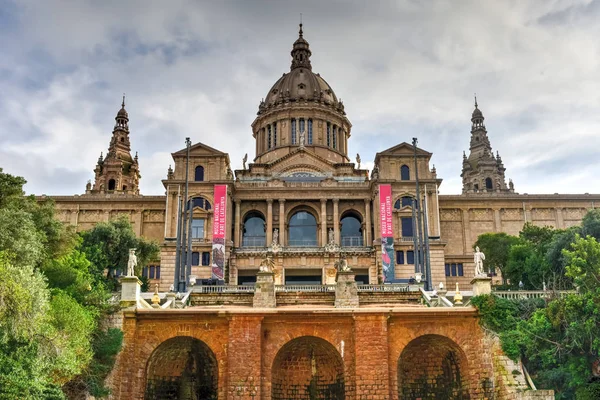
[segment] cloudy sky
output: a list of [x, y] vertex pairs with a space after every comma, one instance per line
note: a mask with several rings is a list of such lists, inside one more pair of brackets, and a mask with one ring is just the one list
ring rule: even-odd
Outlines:
[[126, 92], [133, 150], [139, 152], [142, 176], [141, 191], [145, 194], [163, 194], [161, 182], [171, 161], [170, 153], [182, 148], [187, 136], [229, 153], [233, 169], [240, 168], [244, 152], [253, 156], [254, 146], [250, 127], [260, 101], [283, 72], [289, 71], [291, 45], [297, 37], [299, 14], [303, 14], [305, 37], [311, 45], [313, 71], [320, 73], [343, 100], [353, 127], [349, 150], [352, 155], [360, 152], [363, 163], [385, 148], [418, 136], [420, 147], [432, 152], [444, 195], [461, 192], [462, 150], [468, 150], [474, 91], [477, 95], [494, 151], [498, 150], [518, 193], [600, 193], [600, 0], [483, 1], [479, 0], [380, 2], [354, 1], [186, 1], [0, 0], [0, 168], [28, 179], [27, 193], [64, 194], [82, 193], [101, 151], [106, 152], [122, 93]]

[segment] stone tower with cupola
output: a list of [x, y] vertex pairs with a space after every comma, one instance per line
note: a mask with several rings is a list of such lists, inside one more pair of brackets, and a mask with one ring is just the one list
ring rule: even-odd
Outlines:
[[139, 183], [140, 175], [137, 151], [134, 157], [132, 158], [129, 134], [129, 128], [128, 124], [129, 120], [127, 111], [125, 109], [125, 98], [123, 97], [122, 107], [118, 112], [115, 118], [115, 124], [107, 153], [105, 157], [101, 153], [94, 171], [95, 175], [95, 181], [93, 187], [89, 182], [86, 188], [86, 194], [105, 193], [119, 193], [139, 195]]
[[470, 146], [470, 152], [468, 157], [463, 151], [463, 163], [461, 176], [463, 181], [462, 193], [502, 193], [513, 192], [515, 191], [511, 180], [507, 186], [505, 178], [505, 168], [498, 152], [494, 155], [484, 122], [484, 115], [478, 107], [477, 99], [475, 97], [475, 108], [472, 114], [472, 122]]

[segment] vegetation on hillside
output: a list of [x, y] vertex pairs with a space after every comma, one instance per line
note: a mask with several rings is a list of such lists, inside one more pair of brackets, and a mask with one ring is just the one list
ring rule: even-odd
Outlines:
[[90, 231], [81, 234], [55, 220], [53, 201], [38, 202], [31, 196], [25, 196], [23, 191], [24, 179], [4, 173], [0, 167], [0, 399], [65, 399], [63, 389], [75, 382], [97, 397], [108, 393], [103, 383], [113, 364], [122, 342], [122, 332], [114, 329], [103, 330], [100, 326], [101, 319], [114, 310], [109, 301], [110, 292], [115, 286], [114, 271], [122, 271], [126, 268], [128, 248], [138, 248], [140, 267], [158, 255], [158, 245], [136, 237], [128, 221], [120, 220], [99, 224]]
[[[506, 286], [518, 289], [518, 282], [522, 281], [526, 289], [542, 289], [545, 283], [549, 290], [577, 289], [577, 293], [552, 297], [548, 300], [528, 300], [514, 301], [501, 299], [494, 296], [481, 296], [473, 298], [472, 303], [480, 310], [482, 325], [499, 334], [504, 352], [513, 359], [522, 359], [538, 387], [555, 389], [557, 399], [571, 399], [584, 400], [600, 398], [600, 379], [593, 377], [592, 368], [600, 359], [600, 242], [600, 210], [590, 210], [580, 226], [562, 230], [526, 225], [518, 237], [511, 237], [505, 257], [493, 262], [501, 263]], [[487, 234], [476, 243], [484, 251], [494, 247], [493, 237], [498, 234]], [[500, 247], [504, 247], [507, 240], [504, 234], [500, 239]]]

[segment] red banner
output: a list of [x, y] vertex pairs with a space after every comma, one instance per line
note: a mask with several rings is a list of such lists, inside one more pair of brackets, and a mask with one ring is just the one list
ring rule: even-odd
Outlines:
[[393, 237], [392, 205], [392, 192], [391, 185], [387, 184], [388, 185], [379, 185], [379, 192], [380, 214], [381, 238], [389, 237]]
[[227, 185], [214, 185], [214, 202], [213, 225], [212, 267], [212, 279], [224, 280], [225, 250], [226, 222], [227, 200]]

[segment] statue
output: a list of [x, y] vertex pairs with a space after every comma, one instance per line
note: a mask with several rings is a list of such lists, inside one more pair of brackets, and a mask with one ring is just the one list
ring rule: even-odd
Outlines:
[[242, 163], [243, 161], [243, 170], [244, 170], [248, 169], [246, 168], [246, 164], [248, 157], [248, 155], [247, 152], [243, 158]]
[[509, 190], [514, 191], [514, 184], [512, 180], [513, 179], [509, 179]]
[[360, 169], [361, 159], [359, 154], [357, 153], [356, 157], [356, 161], [358, 165], [357, 168], [358, 169]]
[[260, 264], [259, 268], [259, 272], [266, 272], [270, 273], [274, 271], [273, 270], [275, 265], [271, 252], [266, 252]]
[[300, 134], [299, 140], [299, 144], [300, 148], [304, 148], [305, 144], [305, 131], [303, 130]]
[[379, 177], [379, 169], [378, 165], [374, 165], [371, 175], [371, 179], [378, 179]]
[[338, 272], [350, 272], [351, 270], [349, 266], [346, 258], [344, 254], [340, 257], [340, 261], [336, 263], [336, 266], [338, 270]]
[[335, 244], [335, 236], [334, 231], [331, 227], [328, 232], [328, 244], [332, 245]]
[[127, 277], [131, 277], [135, 276], [135, 268], [137, 265], [137, 258], [135, 254], [136, 249], [134, 248], [133, 248], [129, 250], [129, 257], [127, 267]]
[[88, 180], [86, 186], [86, 191], [90, 191], [92, 186], [91, 181], [92, 180]]
[[485, 259], [485, 255], [484, 253], [480, 251], [479, 247], [476, 247], [476, 250], [474, 254], [475, 272], [475, 276], [486, 276], [486, 274], [483, 268], [483, 262]]
[[279, 229], [275, 228], [273, 232], [272, 245], [275, 246], [279, 245]]

